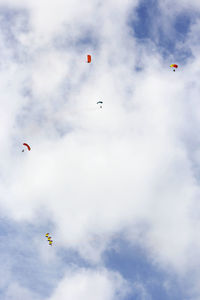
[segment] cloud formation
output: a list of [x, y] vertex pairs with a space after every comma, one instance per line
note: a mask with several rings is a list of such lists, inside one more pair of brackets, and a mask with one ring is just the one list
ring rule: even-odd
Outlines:
[[[198, 40], [199, 22], [188, 23], [186, 38], [176, 40], [175, 51], [166, 56], [170, 48], [163, 54], [156, 21], [149, 25], [152, 34], [141, 39], [130, 20], [136, 18], [139, 1], [120, 0], [116, 1], [63, 1], [5, 1], [0, 0], [0, 51], [1, 127], [0, 132], [1, 148], [0, 179], [1, 201], [1, 213], [14, 223], [37, 226], [37, 234], [42, 229], [38, 238], [34, 232], [32, 240], [37, 250], [38, 260], [45, 260], [46, 250], [40, 239], [50, 225], [55, 241], [51, 256], [60, 268], [62, 257], [59, 251], [71, 251], [89, 266], [78, 266], [58, 279], [56, 286], [48, 297], [54, 300], [67, 294], [69, 298], [78, 299], [84, 295], [90, 298], [104, 299], [125, 298], [129, 292], [129, 283], [119, 274], [105, 269], [104, 253], [113, 247], [113, 241], [119, 237], [132, 245], [140, 245], [155, 267], [174, 274], [182, 280], [195, 273], [194, 284], [188, 289], [191, 299], [199, 299], [195, 292], [199, 283], [199, 210], [199, 121], [198, 99], [199, 91], [199, 61]], [[174, 39], [173, 18], [169, 17], [169, 27], [166, 22], [166, 15], [171, 13], [173, 17], [184, 12], [189, 7], [187, 1], [172, 8], [169, 1], [155, 7], [161, 14], [159, 19], [166, 39]], [[183, 54], [184, 62], [175, 73], [169, 70], [169, 65], [175, 62], [176, 54], [185, 49], [190, 50], [190, 55]], [[137, 287], [144, 299], [148, 299], [148, 293], [140, 280], [131, 285]], [[14, 283], [7, 292], [26, 293], [26, 286], [20, 288], [20, 283]], [[23, 141], [31, 145], [31, 152], [21, 153]], [[86, 64], [86, 56], [89, 52], [92, 56], [92, 64]], [[199, 9], [195, 1], [190, 2], [190, 10]], [[96, 105], [98, 100], [103, 101], [103, 110]], [[67, 266], [63, 261], [62, 275]]]

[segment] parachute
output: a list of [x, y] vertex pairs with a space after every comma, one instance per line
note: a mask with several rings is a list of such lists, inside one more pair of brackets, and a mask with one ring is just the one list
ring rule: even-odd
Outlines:
[[102, 101], [98, 101], [97, 104], [100, 104], [100, 108], [102, 108], [103, 101], [102, 103]]
[[176, 64], [171, 64], [170, 67], [178, 68], [178, 65]]
[[52, 240], [50, 235], [49, 237], [49, 233], [46, 233], [45, 237], [46, 237], [48, 242], [50, 243], [48, 244], [52, 246], [53, 240]]
[[[23, 143], [23, 145], [27, 147], [28, 151], [32, 150], [31, 149], [31, 148], [27, 143]], [[23, 152], [24, 152], [24, 151], [23, 150]]]
[[[171, 64], [170, 67], [172, 68], [178, 68], [178, 65], [176, 64]], [[175, 73], [175, 69], [173, 70]]]
[[91, 55], [87, 55], [87, 63], [91, 63]]

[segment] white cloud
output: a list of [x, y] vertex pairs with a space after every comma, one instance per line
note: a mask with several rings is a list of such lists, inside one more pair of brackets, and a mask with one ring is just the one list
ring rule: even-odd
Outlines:
[[62, 280], [52, 296], [50, 298], [51, 300], [64, 299], [68, 298], [76, 300], [84, 298], [91, 299], [103, 300], [122, 299], [127, 295], [130, 289], [126, 281], [122, 279], [120, 275], [116, 273], [108, 272], [106, 270], [102, 270], [96, 271], [88, 270], [82, 269], [84, 270], [78, 270], [78, 272], [69, 272], [63, 280]]

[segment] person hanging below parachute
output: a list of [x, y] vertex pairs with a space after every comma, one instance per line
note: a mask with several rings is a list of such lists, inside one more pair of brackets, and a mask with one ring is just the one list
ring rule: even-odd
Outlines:
[[171, 64], [170, 67], [175, 69], [173, 69], [174, 73], [176, 71], [174, 70], [178, 68], [178, 65], [176, 64]]
[[[31, 148], [27, 143], [23, 143], [23, 146], [26, 146], [29, 152], [31, 149]], [[23, 148], [22, 152], [26, 151], [24, 150]]]
[[54, 240], [49, 241], [49, 245], [53, 246], [52, 245], [53, 241]]
[[97, 104], [97, 105], [100, 104], [100, 108], [102, 108], [103, 101], [102, 103], [102, 101], [98, 101]]
[[87, 63], [91, 63], [91, 55], [87, 55]]

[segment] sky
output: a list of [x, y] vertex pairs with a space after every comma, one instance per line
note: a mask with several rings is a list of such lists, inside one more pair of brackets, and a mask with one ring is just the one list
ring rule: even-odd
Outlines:
[[[0, 299], [5, 300], [158, 300], [200, 300], [200, 167], [200, 105], [199, 101], [200, 51], [200, 3], [196, 0], [150, 0], [146, 1], [136, 0], [40, 0], [0, 0], [0, 123], [0, 267]], [[45, 236], [48, 231], [53, 239], [53, 245], [49, 246]], [[89, 53], [93, 60], [88, 64], [86, 58]], [[171, 64], [178, 64], [178, 68], [174, 73]], [[29, 143], [31, 151], [27, 150], [22, 143]], [[98, 100], [103, 102], [102, 108], [97, 104]]]

